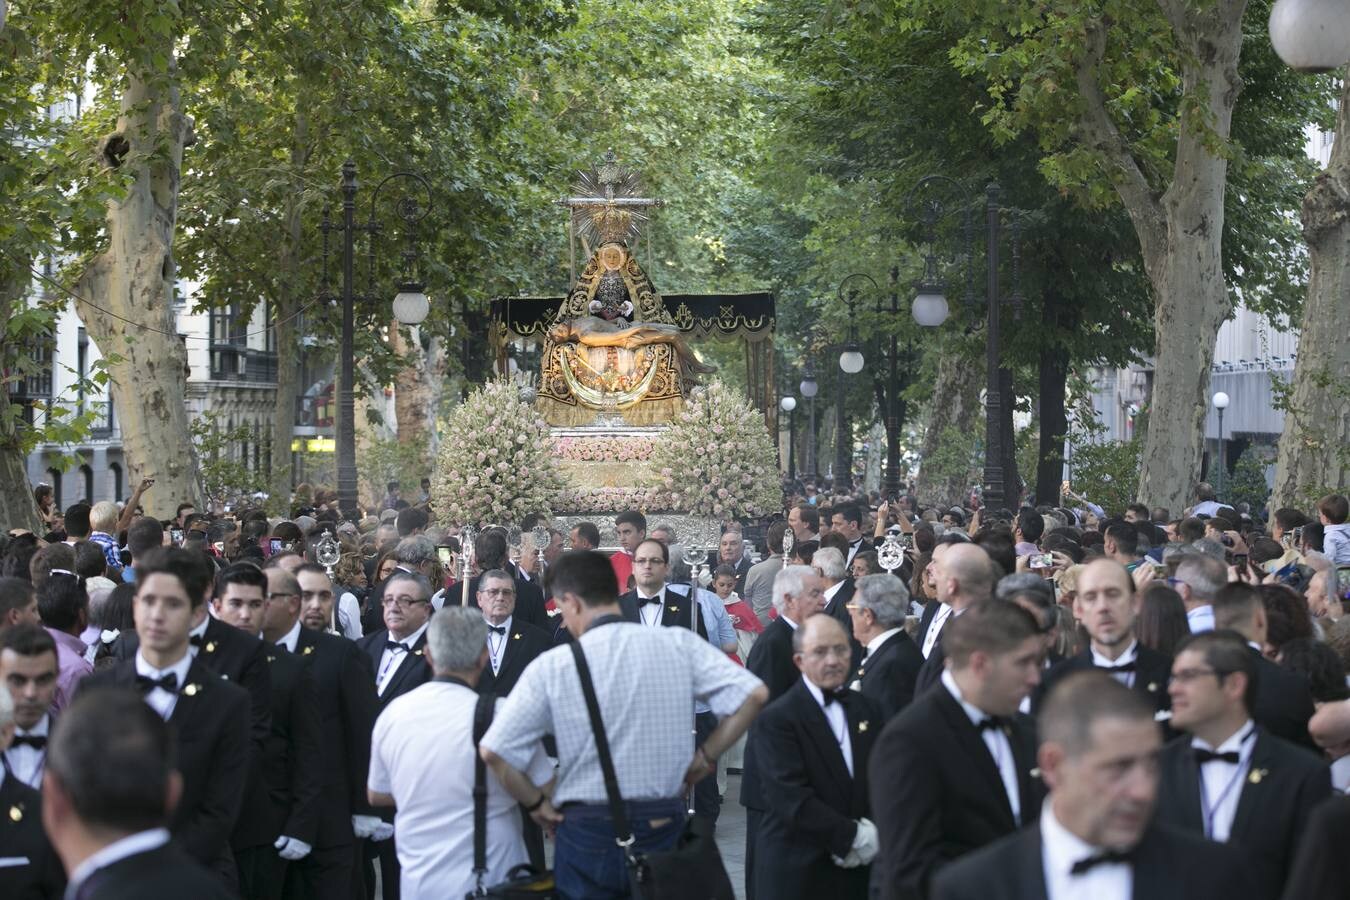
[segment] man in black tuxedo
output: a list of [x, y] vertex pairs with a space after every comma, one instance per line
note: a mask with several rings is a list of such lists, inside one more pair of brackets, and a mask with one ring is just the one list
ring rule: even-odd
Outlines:
[[[499, 528], [490, 528], [477, 535], [474, 542], [474, 551], [478, 569], [482, 573], [494, 569], [507, 572], [515, 582], [516, 598], [515, 618], [552, 634], [558, 626], [548, 616], [542, 588], [535, 582], [521, 578], [516, 567], [510, 561], [506, 532]], [[461, 582], [449, 587], [446, 602], [452, 605], [459, 605], [464, 586]], [[468, 602], [476, 607], [480, 576], [474, 576], [468, 583]]]
[[1171, 677], [1172, 727], [1186, 733], [1166, 746], [1160, 758], [1161, 781], [1157, 820], [1238, 848], [1250, 863], [1255, 897], [1275, 899], [1282, 893], [1312, 810], [1332, 794], [1328, 766], [1307, 750], [1275, 736], [1251, 719], [1258, 675], [1257, 661], [1237, 632], [1220, 630], [1191, 635], [1178, 646]]
[[[378, 697], [378, 710], [382, 712], [391, 701], [431, 680], [432, 671], [425, 657], [426, 633], [432, 611], [430, 601], [432, 590], [427, 578], [417, 573], [396, 570], [386, 581], [382, 599], [384, 628], [362, 638], [357, 644], [368, 654], [375, 673], [375, 684]], [[397, 900], [401, 880], [394, 838], [373, 840], [365, 847], [367, 896], [373, 898], [375, 886], [373, 860], [378, 857], [386, 900]], [[378, 814], [386, 823], [392, 823], [393, 811], [380, 810]]]
[[1152, 699], [1091, 668], [1063, 676], [1043, 704], [1038, 724], [1042, 740], [1037, 759], [1050, 791], [1034, 824], [948, 865], [934, 876], [933, 896], [938, 900], [1073, 900], [1077, 898], [1136, 898], [1140, 900], [1190, 900], [1197, 897], [1231, 900], [1250, 897], [1244, 862], [1236, 851], [1164, 825], [1150, 824], [1159, 784], [1155, 759], [1162, 744]]
[[[304, 661], [274, 645], [268, 645], [272, 704], [269, 736], [261, 762], [250, 782], [231, 842], [240, 876], [240, 892], [243, 897], [277, 900], [282, 896], [288, 862], [300, 860], [312, 852], [318, 828], [319, 796], [323, 787], [318, 768], [311, 763], [323, 753], [317, 684]], [[251, 563], [236, 563], [217, 575], [213, 607], [219, 620], [252, 636], [261, 635], [267, 590], [267, 577]]]
[[746, 579], [752, 563], [745, 553], [743, 533], [738, 525], [721, 533], [717, 550], [709, 553], [707, 561], [710, 571], [724, 565], [731, 567], [736, 573], [736, 591], [743, 597], [746, 589]]
[[822, 547], [813, 554], [811, 565], [824, 580], [823, 594], [825, 599], [824, 612], [834, 618], [851, 634], [851, 621], [846, 607], [854, 595], [855, 587], [853, 579], [849, 576], [843, 553], [834, 547]]
[[831, 515], [831, 532], [843, 535], [849, 546], [845, 561], [846, 565], [850, 564], [857, 553], [873, 550], [873, 546], [864, 536], [862, 530], [862, 512], [859, 504], [848, 503], [833, 507]]
[[855, 641], [864, 647], [864, 656], [856, 671], [853, 686], [877, 705], [886, 722], [911, 702], [918, 672], [924, 661], [919, 649], [904, 629], [909, 603], [909, 595], [903, 581], [889, 574], [867, 575], [858, 580], [856, 591], [848, 609]]
[[1133, 580], [1122, 564], [1113, 560], [1101, 558], [1088, 563], [1079, 575], [1077, 594], [1074, 603], [1074, 615], [1090, 635], [1090, 644], [1081, 654], [1064, 660], [1049, 670], [1040, 689], [1034, 696], [1033, 711], [1059, 680], [1071, 673], [1096, 669], [1106, 672], [1118, 682], [1148, 698], [1156, 712], [1170, 709], [1170, 699], [1167, 691], [1171, 662], [1165, 655], [1138, 643], [1134, 630], [1140, 604]]
[[1253, 586], [1232, 582], [1215, 593], [1212, 602], [1216, 628], [1233, 630], [1245, 638], [1256, 666], [1256, 695], [1251, 711], [1254, 721], [1271, 734], [1319, 753], [1317, 746], [1309, 735], [1308, 724], [1315, 711], [1310, 687], [1303, 675], [1275, 663], [1265, 657], [1262, 651], [1267, 635], [1267, 616], [1259, 593]]
[[942, 635], [946, 628], [967, 609], [977, 603], [991, 599], [996, 579], [992, 560], [984, 549], [970, 542], [936, 546], [933, 560], [937, 598], [941, 605], [935, 615], [923, 640], [926, 659], [916, 679], [915, 696], [921, 695], [938, 683], [945, 668], [946, 651]]
[[548, 633], [530, 624], [515, 619], [515, 584], [510, 575], [502, 570], [487, 570], [479, 578], [478, 604], [489, 627], [487, 642], [489, 662], [480, 675], [477, 687], [480, 693], [491, 693], [501, 697], [509, 695], [525, 668], [540, 654], [552, 648], [553, 640]]
[[56, 690], [59, 667], [55, 640], [42, 626], [25, 622], [0, 631], [0, 692], [7, 693], [13, 703], [14, 735], [6, 750], [0, 750], [0, 764], [9, 777], [35, 790], [40, 789], [47, 745], [55, 718], [50, 711]]
[[305, 663], [316, 684], [323, 750], [315, 758], [300, 760], [300, 764], [316, 768], [322, 786], [318, 808], [318, 827], [312, 851], [287, 868], [285, 897], [300, 900], [352, 897], [356, 883], [357, 837], [371, 837], [384, 823], [366, 812], [365, 781], [369, 766], [371, 733], [378, 710], [369, 658], [351, 640], [304, 628], [300, 622], [301, 599], [299, 582], [294, 576], [280, 567], [265, 570], [268, 589], [261, 630], [266, 644], [289, 652]]
[[922, 694], [887, 724], [874, 751], [869, 774], [872, 813], [879, 829], [881, 848], [873, 874], [883, 898], [928, 898], [932, 876], [946, 863], [1013, 832], [1036, 817], [1044, 789], [1035, 771], [1035, 732], [1030, 718], [1017, 712], [1022, 701], [1039, 681], [1044, 644], [1038, 623], [1023, 607], [1005, 601], [990, 600], [968, 607], [944, 627], [947, 667], [936, 687]]
[[[0, 770], [0, 857], [5, 861], [0, 867], [0, 895], [9, 900], [59, 900], [64, 894], [66, 880], [61, 862], [44, 832], [41, 817], [41, 795], [37, 789], [24, 783], [7, 766]], [[15, 703], [9, 692], [0, 687], [0, 753], [10, 746], [16, 730]], [[31, 629], [51, 642], [51, 637], [38, 626], [21, 624], [0, 633], [0, 639], [8, 640], [18, 631]], [[46, 748], [44, 735], [44, 757]]]
[[240, 811], [250, 763], [250, 694], [205, 664], [200, 655], [190, 653], [189, 633], [210, 590], [211, 574], [197, 552], [168, 547], [148, 551], [139, 561], [133, 610], [139, 643], [135, 656], [85, 677], [80, 693], [117, 688], [137, 692], [171, 726], [176, 745], [175, 766], [182, 776], [182, 793], [169, 826], [174, 836], [192, 858], [214, 870], [232, 890], [237, 884], [237, 871], [228, 843]]
[[[645, 539], [635, 547], [631, 564], [634, 588], [620, 595], [619, 602], [623, 617], [628, 621], [651, 626], [693, 628], [695, 624], [692, 615], [694, 605], [687, 594], [671, 590], [665, 581], [670, 568], [668, 547], [656, 539]], [[701, 615], [696, 624], [699, 635], [707, 639], [708, 631]]]
[[804, 676], [778, 700], [767, 706], [753, 725], [749, 764], [774, 788], [764, 793], [765, 806], [756, 833], [754, 885], [758, 895], [783, 900], [809, 900], [824, 897], [862, 900], [867, 897], [870, 865], [878, 850], [876, 826], [868, 819], [867, 764], [870, 751], [881, 726], [881, 711], [867, 696], [845, 689], [852, 653], [844, 630], [832, 618], [818, 614], [807, 618], [793, 634], [794, 660]]
[[[41, 820], [70, 877], [68, 896], [86, 900], [129, 900], [176, 897], [198, 900], [224, 900], [235, 895], [215, 876], [191, 858], [179, 841], [170, 841], [166, 814], [184, 792], [186, 776], [174, 771], [175, 739], [156, 711], [130, 691], [81, 689], [74, 703], [64, 711], [52, 737], [41, 796]], [[236, 688], [240, 750], [235, 753], [242, 756], [247, 724], [247, 696]], [[214, 685], [204, 696], [217, 695]], [[142, 580], [144, 560], [136, 575]], [[182, 617], [184, 636], [189, 619]]]
[[[775, 577], [773, 590], [774, 606], [779, 615], [760, 635], [750, 653], [746, 667], [768, 687], [771, 702], [786, 693], [801, 677], [794, 660], [793, 634], [807, 618], [820, 612], [824, 606], [822, 580], [810, 566], [785, 566]], [[746, 891], [748, 900], [755, 900], [757, 891], [753, 879], [755, 868], [755, 838], [759, 819], [766, 807], [761, 788], [761, 781], [751, 753], [753, 739], [747, 738], [741, 785], [740, 801], [746, 809], [746, 844], [745, 871], [747, 876]]]

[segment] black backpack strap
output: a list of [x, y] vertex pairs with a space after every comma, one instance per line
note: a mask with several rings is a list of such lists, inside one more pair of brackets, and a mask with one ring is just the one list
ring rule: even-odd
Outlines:
[[474, 805], [473, 820], [473, 869], [477, 882], [477, 893], [483, 893], [483, 880], [486, 874], [486, 812], [487, 798], [486, 765], [478, 751], [479, 743], [491, 724], [495, 709], [496, 696], [490, 692], [479, 695], [475, 706], [472, 735], [475, 752], [475, 768], [473, 794]]
[[574, 639], [569, 645], [573, 654], [587, 707], [601, 767], [617, 843], [633, 861], [631, 849], [635, 838], [626, 816], [605, 730], [588, 665], [579, 641]]

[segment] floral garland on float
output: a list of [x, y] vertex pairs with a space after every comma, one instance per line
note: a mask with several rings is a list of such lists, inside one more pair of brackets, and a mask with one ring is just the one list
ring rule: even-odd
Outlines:
[[510, 380], [495, 380], [479, 386], [451, 412], [445, 426], [432, 485], [432, 504], [439, 517], [458, 523], [518, 522], [533, 512], [548, 515], [556, 507], [564, 484], [552, 450], [553, 440], [548, 426], [533, 405], [533, 389]]
[[780, 508], [782, 496], [776, 453], [763, 419], [744, 394], [715, 379], [700, 389], [696, 388], [668, 430], [662, 434], [652, 454], [651, 465], [658, 474], [667, 494], [668, 508], [719, 519], [760, 517]]

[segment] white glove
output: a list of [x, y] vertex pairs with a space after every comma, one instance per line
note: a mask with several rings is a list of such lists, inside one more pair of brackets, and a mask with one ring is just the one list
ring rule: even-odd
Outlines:
[[296, 838], [281, 835], [274, 844], [282, 859], [290, 861], [297, 861], [310, 854], [312, 850], [312, 846]]
[[388, 840], [392, 838], [394, 834], [394, 824], [380, 821], [371, 836], [371, 840], [376, 842]]
[[837, 856], [831, 855], [831, 859], [835, 865], [844, 868], [854, 868], [861, 865], [861, 861], [856, 850], [850, 850], [848, 854], [842, 858]]
[[869, 865], [879, 853], [879, 839], [876, 826], [869, 819], [863, 818], [858, 820], [858, 828], [852, 846], [850, 854], [856, 853], [861, 865]]
[[352, 815], [352, 825], [355, 836], [359, 839], [363, 839], [370, 838], [376, 831], [378, 827], [384, 823], [377, 816], [359, 815]]

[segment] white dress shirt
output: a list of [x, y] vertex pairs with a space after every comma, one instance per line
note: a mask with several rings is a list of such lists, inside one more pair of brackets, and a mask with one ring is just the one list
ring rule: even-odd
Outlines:
[[[1138, 655], [1138, 641], [1133, 639], [1129, 645], [1114, 661], [1098, 653], [1095, 647], [1090, 649], [1093, 667], [1109, 669], [1136, 662]], [[1110, 672], [1113, 678], [1126, 687], [1133, 687], [1137, 672]]]
[[[1009, 737], [999, 728], [986, 728], [979, 731], [982, 740], [987, 747], [998, 770], [1006, 792], [1015, 821], [1021, 824], [1020, 791], [1015, 762]], [[950, 670], [944, 670], [941, 676], [942, 683], [960, 705], [971, 721], [978, 729], [981, 722], [991, 717], [987, 713], [964, 700], [960, 690]]]
[[168, 829], [157, 828], [136, 833], [113, 842], [88, 857], [71, 872], [65, 893], [65, 897], [77, 897], [84, 882], [97, 871], [129, 857], [154, 850], [167, 844], [171, 838]]
[[1239, 762], [1235, 764], [1214, 760], [1200, 766], [1200, 797], [1202, 821], [1206, 837], [1217, 842], [1226, 842], [1229, 838], [1233, 821], [1254, 750], [1254, 724], [1250, 719], [1217, 748], [1213, 748], [1199, 738], [1192, 738], [1192, 747], [1220, 753], [1235, 752], [1239, 753]]
[[843, 587], [845, 580], [841, 580], [823, 591], [823, 595], [825, 602], [825, 606], [828, 606]]
[[845, 765], [851, 777], [854, 773], [854, 765], [847, 716], [840, 702], [825, 703], [823, 691], [803, 674], [802, 680], [817, 704], [821, 707], [828, 725], [841, 752]]
[[285, 647], [288, 652], [294, 654], [297, 650], [301, 627], [299, 620], [297, 620], [289, 631], [283, 637], [276, 641], [276, 645]]
[[[663, 609], [665, 604], [665, 586], [653, 594], [645, 594], [641, 588], [634, 588], [637, 596], [638, 610], [641, 624], [651, 627], [661, 626]], [[645, 604], [641, 601], [653, 597], [661, 598], [661, 604]]]
[[943, 602], [939, 607], [930, 623], [923, 642], [922, 651], [925, 658], [930, 656], [943, 627], [953, 611], [952, 606]]
[[850, 543], [848, 552], [846, 558], [846, 565], [851, 563], [858, 552], [865, 537], [860, 536], [856, 541]]
[[1187, 618], [1189, 629], [1192, 634], [1215, 630], [1215, 619], [1212, 605], [1206, 604], [1194, 608], [1187, 611]]
[[382, 695], [393, 676], [400, 666], [407, 654], [412, 652], [412, 648], [418, 641], [429, 625], [429, 621], [401, 640], [396, 640], [390, 632], [388, 636], [388, 641], [405, 645], [401, 647], [386, 647], [382, 653], [379, 667], [377, 671], [377, 694]]
[[486, 636], [486, 642], [489, 653], [489, 660], [494, 677], [499, 673], [500, 666], [503, 660], [506, 643], [510, 638], [513, 616], [509, 616], [498, 626], [489, 621], [487, 623], [490, 628], [502, 627], [506, 630], [500, 635], [490, 630]]
[[[47, 748], [39, 749], [26, 745], [12, 745], [4, 753], [6, 767], [15, 778], [34, 789], [40, 789]], [[32, 729], [26, 731], [16, 727], [15, 737], [26, 735], [48, 737], [50, 733], [51, 717], [45, 713]]]
[[1065, 828], [1053, 814], [1053, 796], [1043, 803], [1040, 820], [1042, 843], [1042, 860], [1047, 900], [1131, 900], [1133, 893], [1133, 869], [1129, 863], [1100, 863], [1086, 872], [1072, 874], [1072, 868], [1076, 863], [1101, 853], [1104, 848], [1095, 847], [1085, 842]]
[[166, 669], [156, 669], [145, 660], [141, 650], [138, 650], [135, 659], [136, 674], [159, 680], [171, 672], [177, 677], [177, 691], [170, 692], [160, 687], [155, 687], [145, 695], [145, 700], [165, 721], [169, 720], [176, 705], [178, 694], [184, 687], [194, 657], [189, 653], [185, 653], [182, 658]]

